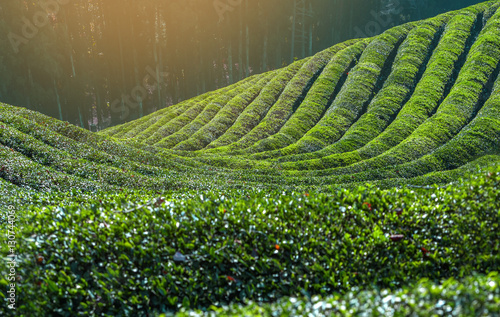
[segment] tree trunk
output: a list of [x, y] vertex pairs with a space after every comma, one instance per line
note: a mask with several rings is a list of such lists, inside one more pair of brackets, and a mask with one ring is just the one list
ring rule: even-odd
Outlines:
[[290, 62], [293, 63], [295, 55], [295, 45], [296, 27], [296, 0], [294, 0], [293, 7], [293, 15], [292, 26], [291, 45], [291, 57]]
[[[135, 78], [136, 86], [141, 87], [142, 83], [139, 78], [140, 78], [139, 73], [137, 57], [137, 51], [136, 46], [134, 46], [133, 51], [134, 74]], [[143, 115], [143, 104], [142, 97], [137, 95], [138, 96], [131, 96], [133, 103], [135, 99], [136, 100], [138, 104], [139, 110], [139, 117], [140, 119]], [[132, 34], [132, 38], [136, 37], [135, 36], [134, 27], [132, 23], [131, 24]]]
[[[280, 41], [278, 40], [276, 45], [277, 47], [275, 55], [275, 68], [277, 69], [282, 67], [282, 46]], [[277, 23], [276, 32], [276, 38], [279, 39], [281, 38], [280, 34], [280, 30], [279, 23]]]
[[[250, 75], [250, 59], [249, 55], [250, 43], [249, 31], [248, 20], [247, 18], [246, 25], [246, 77], [249, 77]], [[246, 6], [246, 10], [248, 13], [248, 0], [245, 1]]]
[[309, 2], [309, 10], [310, 16], [312, 20], [310, 21], [309, 26], [309, 47], [308, 56], [312, 56], [313, 54], [313, 23], [314, 19], [312, 19], [313, 14], [312, 4], [313, 3]]
[[98, 130], [102, 129], [103, 128], [102, 124], [104, 115], [101, 110], [101, 102], [100, 91], [100, 87], [96, 86], [98, 87], [94, 87], [94, 89], [96, 96], [96, 108], [97, 124]]
[[161, 71], [159, 63], [158, 49], [157, 38], [159, 35], [158, 28], [159, 30], [159, 14], [157, 6], [155, 12], [156, 13], [155, 18], [155, 35], [153, 40], [154, 46], [153, 50], [154, 56], [156, 75], [157, 97], [158, 102], [157, 107], [162, 109], [161, 104], [161, 88], [160, 83], [159, 72]]
[[53, 78], [54, 90], [56, 96], [56, 100], [58, 108], [59, 114], [59, 118], [62, 122], [63, 119], [62, 110], [60, 99], [59, 93], [57, 87], [55, 78], [54, 80]]
[[305, 30], [306, 12], [305, 8], [304, 6], [302, 13], [302, 17], [301, 34], [302, 38], [300, 39], [301, 41], [301, 58], [304, 58], [306, 55], [306, 37], [305, 39], [306, 34]]
[[123, 49], [122, 37], [120, 29], [121, 29], [119, 25], [118, 29], [118, 33], [119, 47], [120, 54], [121, 76], [122, 85], [121, 96], [121, 101], [122, 111], [120, 120], [120, 124], [124, 118], [122, 117], [126, 114], [125, 109], [124, 99], [123, 97], [126, 89], [125, 74], [124, 60]]
[[239, 80], [243, 79], [243, 33], [242, 12], [242, 6], [240, 6], [239, 9], [239, 24], [240, 34], [238, 42], [239, 40], [238, 57], [238, 78]]
[[[32, 90], [33, 84], [33, 79], [31, 69], [32, 68], [28, 67], [29, 86], [29, 92], [33, 91]], [[31, 106], [30, 104], [31, 102], [30, 97], [30, 93], [27, 93], [27, 105], [31, 110]], [[35, 112], [37, 109], [36, 104], [34, 107]]]
[[81, 128], [84, 128], [83, 115], [82, 117], [81, 108], [79, 104], [78, 107], [78, 111], [80, 124]]
[[234, 83], [233, 76], [233, 66], [232, 49], [231, 38], [229, 38], [228, 51], [228, 66], [229, 80], [229, 84], [230, 84]]
[[268, 26], [267, 21], [266, 19], [265, 31], [263, 43], [263, 55], [262, 68], [262, 72], [264, 72], [267, 70], [267, 66], [268, 44]]
[[204, 56], [205, 52], [202, 45], [203, 41], [199, 41], [200, 63], [200, 67], [201, 77], [200, 75], [201, 81], [201, 92], [204, 93], [207, 91], [206, 88], [206, 77], [205, 79], [206, 73], [206, 65], [204, 65]]

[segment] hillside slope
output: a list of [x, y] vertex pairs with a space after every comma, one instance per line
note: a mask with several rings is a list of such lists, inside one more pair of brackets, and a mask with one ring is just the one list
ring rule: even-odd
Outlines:
[[395, 27], [374, 38], [353, 40], [332, 47], [310, 58], [273, 72], [257, 75], [212, 94], [203, 100], [193, 99], [131, 122], [105, 130], [101, 134], [124, 140], [133, 140], [170, 150], [174, 153], [208, 165], [234, 169], [266, 170], [271, 174], [295, 176], [294, 180], [318, 176], [325, 183], [346, 183], [350, 178], [360, 181], [416, 177], [432, 171], [455, 169], [485, 154], [498, 154], [499, 143], [500, 33], [499, 1], [490, 1], [462, 10], [448, 13], [426, 20]]
[[307, 59], [298, 61], [282, 69], [254, 76], [225, 88], [192, 99], [131, 122], [94, 134], [35, 112], [7, 105], [0, 105], [1, 179], [15, 185], [37, 190], [80, 188], [84, 190], [128, 188], [177, 189], [185, 187], [202, 189], [236, 187], [278, 187], [322, 190], [331, 186], [355, 187], [369, 181], [384, 187], [407, 184], [422, 185], [447, 183], [474, 166], [499, 161], [500, 137], [500, 13], [498, 1], [490, 1], [462, 10], [448, 13], [426, 20], [395, 27], [374, 38], [353, 40], [336, 45]]

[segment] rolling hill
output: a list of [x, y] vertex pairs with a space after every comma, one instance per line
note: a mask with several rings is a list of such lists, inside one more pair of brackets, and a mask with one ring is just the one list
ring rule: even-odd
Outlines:
[[[354, 187], [369, 181], [384, 187], [408, 184], [423, 185], [447, 183], [455, 178], [460, 169], [468, 170], [471, 162], [497, 162], [499, 151], [500, 36], [498, 2], [487, 2], [463, 10], [444, 14], [431, 19], [395, 27], [376, 37], [345, 42], [279, 70], [257, 75], [222, 89], [202, 95], [128, 123], [93, 134], [35, 112], [2, 104], [2, 142], [5, 160], [24, 160], [36, 170], [48, 169], [68, 181], [60, 183], [61, 188], [73, 187], [73, 181], [95, 189], [95, 175], [100, 175], [99, 186], [138, 187], [172, 189], [187, 186], [202, 188], [234, 186], [261, 187], [314, 188], [320, 190], [333, 186]], [[59, 186], [45, 181], [47, 172], [40, 177], [25, 177], [20, 164], [3, 169], [2, 178], [19, 185], [24, 185], [38, 189]], [[188, 181], [194, 175], [201, 180]], [[130, 182], [132, 174], [137, 182]]]
[[[5, 243], [0, 249], [6, 261], [17, 255], [18, 276], [10, 281], [7, 265], [0, 269], [1, 296], [8, 302], [12, 282], [17, 282], [17, 307], [26, 315], [94, 316], [173, 314], [184, 308], [240, 315], [294, 309], [296, 315], [313, 309], [312, 301], [322, 303], [320, 311], [349, 314], [336, 308], [325, 309], [326, 305], [341, 305], [357, 296], [355, 288], [366, 290], [362, 299], [373, 304], [353, 307], [352, 314], [381, 307], [379, 287], [395, 294], [409, 294], [406, 303], [424, 298], [423, 307], [398, 305], [402, 312], [437, 312], [438, 297], [426, 298], [420, 288], [441, 289], [453, 314], [498, 313], [498, 276], [493, 272], [499, 269], [500, 147], [500, 1], [489, 1], [465, 9], [398, 26], [372, 38], [349, 40], [278, 70], [252, 76], [230, 86], [185, 101], [136, 120], [95, 133], [25, 108], [0, 103], [0, 210], [9, 210], [1, 219], [3, 240], [16, 242], [15, 250]], [[466, 311], [454, 310], [459, 301], [451, 289], [465, 285], [478, 289], [463, 297], [475, 309]], [[269, 306], [217, 306], [249, 301], [269, 302]], [[310, 299], [317, 294], [326, 298], [324, 302]], [[296, 306], [290, 296], [302, 296]], [[447, 278], [460, 279], [435, 286]]]
[[279, 174], [291, 178], [294, 185], [313, 176], [316, 184], [344, 184], [353, 181], [377, 181], [383, 179], [412, 178], [432, 172], [456, 169], [484, 155], [497, 155], [499, 146], [498, 101], [500, 64], [499, 27], [496, 12], [499, 3], [486, 3], [463, 10], [449, 13], [425, 21], [403, 25], [389, 30], [377, 37], [341, 43], [308, 59], [299, 61], [283, 69], [258, 75], [217, 92], [199, 97], [131, 122], [105, 130], [102, 134], [122, 140], [131, 140], [170, 150], [169, 152], [207, 165], [235, 170], [240, 169], [263, 170], [265, 174]]

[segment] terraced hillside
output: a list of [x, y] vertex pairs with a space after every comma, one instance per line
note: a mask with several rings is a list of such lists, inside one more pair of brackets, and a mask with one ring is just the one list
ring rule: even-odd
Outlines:
[[105, 130], [102, 134], [123, 140], [132, 140], [169, 150], [173, 154], [190, 158], [194, 162], [222, 168], [260, 170], [251, 181], [273, 183], [276, 175], [290, 179], [292, 184], [333, 184], [417, 177], [432, 172], [456, 169], [486, 154], [499, 154], [499, 105], [500, 37], [498, 3], [488, 2], [460, 11], [447, 13], [434, 18], [393, 28], [376, 37], [345, 42], [279, 70], [258, 75], [217, 92], [199, 97], [131, 122]]
[[[500, 76], [500, 1], [490, 1], [461, 10], [396, 27], [374, 38], [350, 40], [278, 70], [256, 75], [217, 91], [213, 91], [97, 134], [24, 108], [0, 103], [0, 235], [5, 243], [0, 245], [1, 256], [9, 263], [16, 258], [16, 276], [7, 264], [0, 268], [0, 296], [7, 304], [14, 296], [17, 312], [0, 305], [0, 315], [50, 316], [150, 316], [162, 313], [203, 314], [207, 312], [240, 315], [293, 311], [292, 315], [329, 313], [342, 314], [498, 315], [500, 251]], [[249, 300], [269, 304], [243, 306]]]

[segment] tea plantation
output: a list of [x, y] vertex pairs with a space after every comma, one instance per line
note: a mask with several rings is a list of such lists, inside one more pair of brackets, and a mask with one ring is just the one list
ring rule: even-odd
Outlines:
[[284, 68], [250, 77], [231, 86], [193, 98], [136, 120], [95, 133], [24, 108], [0, 103], [0, 196], [1, 223], [0, 315], [10, 316], [216, 316], [325, 316], [500, 316], [500, 119], [500, 1], [490, 1], [461, 10], [395, 27], [376, 37], [344, 42]]

